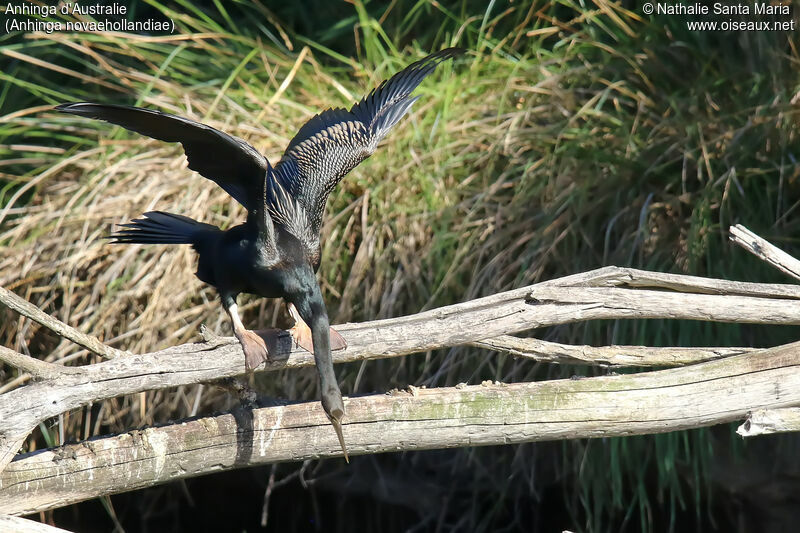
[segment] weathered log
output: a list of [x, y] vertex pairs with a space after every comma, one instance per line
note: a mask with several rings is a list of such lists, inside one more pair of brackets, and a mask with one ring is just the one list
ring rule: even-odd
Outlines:
[[[344, 432], [351, 456], [383, 452], [516, 443], [558, 439], [617, 436], [663, 432], [706, 426], [743, 418], [752, 409], [800, 405], [800, 342], [788, 345], [680, 368], [636, 374], [512, 384], [485, 383], [480, 385], [405, 391], [347, 399]], [[241, 409], [234, 413], [181, 422], [21, 455], [0, 474], [0, 513], [24, 514], [65, 505], [111, 493], [137, 489], [173, 480], [229, 469], [282, 461], [341, 456], [338, 441], [317, 401], [251, 410]]]

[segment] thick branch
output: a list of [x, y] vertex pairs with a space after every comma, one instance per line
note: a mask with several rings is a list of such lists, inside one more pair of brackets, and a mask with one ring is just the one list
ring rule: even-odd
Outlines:
[[[784, 407], [800, 404], [800, 343], [793, 344], [686, 367], [640, 374], [514, 384], [490, 384], [434, 389], [352, 398], [346, 401], [347, 415], [344, 431], [351, 456], [368, 453], [514, 443], [567, 438], [604, 437], [664, 432], [739, 420], [751, 409]], [[23, 455], [9, 465], [0, 476], [0, 513], [24, 514], [60, 506], [103, 495], [227, 469], [281, 461], [297, 461], [310, 458], [340, 456], [337, 440], [318, 402], [251, 410], [174, 424]]]
[[578, 365], [590, 365], [614, 367], [670, 367], [694, 364], [704, 361], [748, 353], [758, 350], [754, 348], [734, 347], [668, 347], [622, 346], [613, 345], [601, 347], [568, 345], [531, 338], [525, 338], [504, 335], [471, 343], [474, 346], [511, 354], [516, 357], [528, 358], [541, 362]]
[[537, 307], [538, 316], [549, 325], [596, 319], [647, 318], [683, 319], [722, 322], [783, 324], [800, 324], [800, 305], [792, 305], [784, 299], [700, 294], [686, 294], [663, 291], [597, 287], [555, 287], [541, 285], [530, 287], [529, 302]]
[[654, 272], [631, 268], [609, 266], [584, 273], [556, 279], [539, 284], [538, 286], [551, 286], [621, 287], [636, 288], [657, 288], [686, 293], [751, 296], [777, 298], [800, 299], [800, 286], [791, 284], [770, 284], [724, 280], [678, 274]]

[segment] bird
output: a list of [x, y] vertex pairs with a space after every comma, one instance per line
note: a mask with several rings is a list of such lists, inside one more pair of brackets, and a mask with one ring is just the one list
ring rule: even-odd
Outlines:
[[290, 332], [296, 343], [314, 354], [322, 406], [337, 435], [345, 459], [350, 462], [342, 430], [345, 408], [333, 367], [331, 350], [346, 347], [346, 341], [330, 326], [327, 311], [316, 276], [321, 261], [320, 228], [328, 196], [335, 186], [356, 166], [371, 155], [393, 127], [408, 113], [419, 97], [410, 95], [439, 64], [464, 53], [464, 48], [447, 48], [416, 61], [380, 84], [350, 108], [330, 108], [309, 119], [294, 136], [275, 167], [248, 142], [196, 121], [155, 110], [122, 105], [87, 102], [66, 103], [55, 106], [55, 111], [105, 121], [164, 142], [179, 142], [183, 147], [190, 169], [216, 183], [247, 210], [246, 221], [227, 230], [177, 214], [153, 210], [121, 226], [108, 237], [116, 244], [191, 244], [197, 255], [197, 278], [215, 288], [245, 356], [245, 370], [250, 373], [270, 357], [264, 337], [244, 327], [235, 301], [241, 292], [267, 298], [283, 298], [295, 323]]

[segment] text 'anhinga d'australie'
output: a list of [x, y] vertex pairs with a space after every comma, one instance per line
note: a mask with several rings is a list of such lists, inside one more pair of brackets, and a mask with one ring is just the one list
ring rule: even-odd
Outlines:
[[291, 332], [296, 343], [313, 352], [319, 376], [322, 405], [333, 426], [347, 459], [341, 424], [345, 409], [333, 368], [330, 346], [345, 347], [344, 339], [329, 327], [327, 312], [315, 275], [320, 263], [320, 226], [328, 194], [346, 174], [375, 151], [378, 144], [420, 97], [410, 98], [411, 93], [441, 62], [464, 52], [460, 48], [448, 48], [414, 63], [381, 84], [350, 109], [329, 109], [308, 120], [294, 137], [275, 168], [247, 142], [195, 121], [152, 110], [126, 106], [91, 103], [70, 103], [57, 106], [58, 111], [103, 120], [164, 142], [180, 142], [185, 150], [189, 168], [218, 184], [247, 210], [247, 222], [225, 231], [180, 215], [158, 211], [148, 212], [111, 235], [114, 243], [165, 244], [191, 244], [198, 255], [197, 277], [217, 289], [244, 353], [246, 369], [250, 372], [269, 358], [267, 346], [261, 336], [245, 328], [237, 312], [236, 298], [241, 292], [285, 300], [296, 323]]

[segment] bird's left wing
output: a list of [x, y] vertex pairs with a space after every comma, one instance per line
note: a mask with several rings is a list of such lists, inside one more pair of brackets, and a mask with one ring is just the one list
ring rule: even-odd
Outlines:
[[271, 265], [277, 263], [281, 258], [278, 248], [274, 221], [271, 212], [271, 201], [272, 191], [276, 182], [273, 169], [267, 161], [267, 167], [262, 177], [261, 186], [260, 197], [255, 209], [248, 213], [248, 224], [254, 224], [258, 231], [258, 249], [262, 255], [261, 260], [267, 265]]
[[409, 98], [411, 92], [443, 61], [463, 53], [464, 49], [448, 48], [412, 64], [382, 83], [348, 111], [342, 108], [328, 109], [309, 120], [299, 131], [290, 143], [281, 160], [275, 168], [276, 174], [287, 190], [305, 210], [310, 226], [310, 234], [318, 235], [325, 204], [329, 193], [346, 174], [375, 151], [378, 144], [390, 130], [410, 109], [417, 98]]
[[147, 136], [166, 142], [179, 142], [183, 145], [190, 169], [215, 182], [249, 211], [257, 208], [261, 190], [262, 178], [268, 167], [267, 159], [245, 141], [198, 122], [158, 111], [128, 106], [81, 102], [57, 105], [55, 109], [62, 112], [106, 121]]

